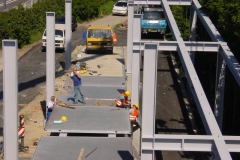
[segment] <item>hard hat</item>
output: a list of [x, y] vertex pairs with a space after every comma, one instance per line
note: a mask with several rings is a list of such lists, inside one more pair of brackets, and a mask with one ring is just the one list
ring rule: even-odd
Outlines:
[[79, 72], [82, 74], [86, 73], [82, 70]]
[[67, 121], [67, 117], [66, 116], [62, 116], [61, 119], [63, 121]]
[[120, 96], [119, 99], [122, 100], [124, 99], [124, 96]]
[[133, 104], [133, 107], [134, 105], [137, 109], [139, 107], [138, 104]]
[[125, 95], [130, 96], [130, 91], [125, 91], [125, 93], [124, 91]]

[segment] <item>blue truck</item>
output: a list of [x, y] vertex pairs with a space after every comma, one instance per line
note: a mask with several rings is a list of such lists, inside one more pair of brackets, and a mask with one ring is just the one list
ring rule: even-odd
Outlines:
[[142, 7], [141, 14], [141, 33], [142, 35], [152, 33], [158, 33], [162, 35], [164, 35], [166, 31], [167, 23], [164, 14], [163, 9], [159, 7]]

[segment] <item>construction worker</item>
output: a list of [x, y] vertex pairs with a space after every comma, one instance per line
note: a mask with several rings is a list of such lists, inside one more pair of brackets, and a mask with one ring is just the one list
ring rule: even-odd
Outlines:
[[[131, 102], [127, 100], [129, 99], [128, 98], [130, 95], [130, 91], [126, 91], [123, 93], [121, 93], [119, 97], [116, 101], [116, 106], [121, 107], [126, 107], [124, 106], [128, 107], [131, 106]], [[122, 98], [123, 96], [123, 100]]]
[[119, 99], [116, 100], [116, 106], [119, 107], [125, 108], [130, 107], [130, 104], [128, 102], [124, 101], [124, 96], [119, 96]]
[[56, 107], [57, 100], [58, 100], [55, 96], [51, 96], [50, 100], [48, 101], [47, 110], [47, 114], [46, 123], [47, 123], [51, 115], [54, 108], [55, 107]]
[[117, 37], [115, 31], [113, 37], [113, 42], [116, 43], [117, 43]]
[[138, 108], [139, 107], [138, 104], [133, 104], [131, 109], [129, 109], [130, 117], [131, 124], [132, 123], [136, 123], [137, 118], [139, 113]]

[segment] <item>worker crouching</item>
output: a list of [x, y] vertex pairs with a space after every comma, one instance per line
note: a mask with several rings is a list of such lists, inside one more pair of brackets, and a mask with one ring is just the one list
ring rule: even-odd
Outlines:
[[128, 91], [123, 92], [125, 93], [121, 93], [119, 97], [116, 101], [116, 107], [126, 108], [130, 108], [131, 106], [131, 102], [129, 101], [128, 100], [129, 95], [130, 97], [130, 92]]

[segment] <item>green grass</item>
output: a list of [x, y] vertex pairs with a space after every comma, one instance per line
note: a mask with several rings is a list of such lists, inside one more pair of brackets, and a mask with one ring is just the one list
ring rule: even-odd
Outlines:
[[105, 10], [104, 15], [108, 15], [112, 13], [112, 11], [113, 7], [116, 2], [114, 1], [108, 1], [107, 3], [101, 6], [100, 5], [99, 12], [100, 12], [99, 15], [103, 10], [104, 8]]
[[118, 24], [117, 24], [113, 27], [116, 29], [120, 28], [121, 25], [122, 27], [122, 24], [120, 23]]
[[31, 42], [31, 44], [36, 42], [40, 40], [42, 37], [42, 33], [39, 32], [35, 32], [35, 34], [31, 34], [30, 44]]

